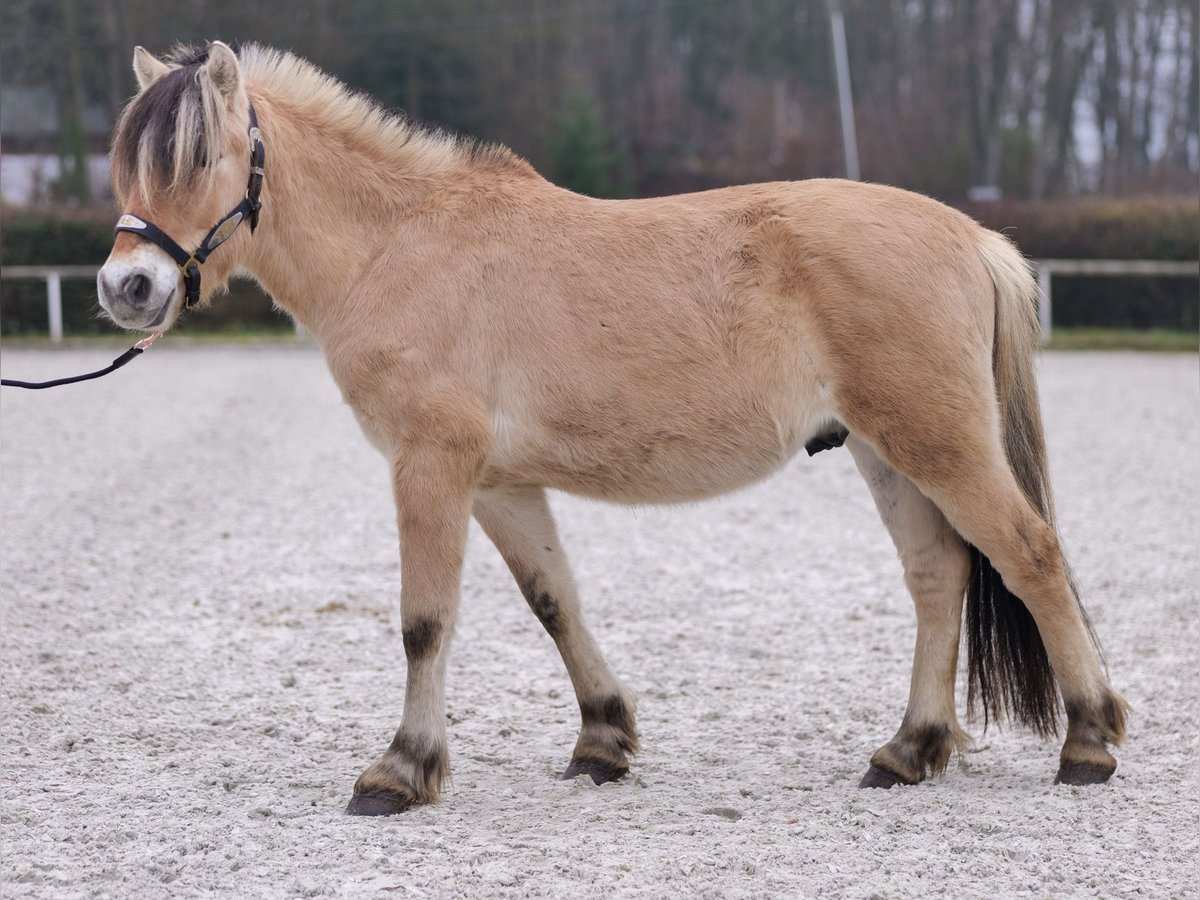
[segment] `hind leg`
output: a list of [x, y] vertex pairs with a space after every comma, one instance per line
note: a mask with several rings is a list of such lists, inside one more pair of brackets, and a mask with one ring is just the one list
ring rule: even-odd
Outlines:
[[1034, 619], [1061, 694], [1068, 721], [1067, 735], [1061, 753], [1057, 783], [1081, 784], [1106, 782], [1118, 764], [1106, 745], [1120, 743], [1124, 737], [1126, 704], [1110, 687], [1071, 584], [1057, 534], [1032, 507], [1019, 488], [1005, 460], [998, 454], [974, 458], [962, 476], [926, 488], [959, 532], [991, 561], [1007, 588], [1020, 599]]
[[969, 552], [937, 507], [916, 488], [912, 481], [886, 464], [866, 442], [851, 437], [846, 444], [872, 493], [879, 512], [901, 558], [906, 583], [917, 611], [917, 636], [907, 708], [896, 736], [872, 755], [870, 768], [861, 782], [861, 787], [890, 787], [896, 783], [913, 784], [944, 769], [954, 749], [964, 744], [967, 738], [958, 725], [955, 706], [955, 683], [964, 593], [970, 570]]
[[587, 773], [596, 784], [620, 779], [628, 771], [628, 759], [637, 749], [634, 697], [613, 674], [584, 623], [574, 582], [560, 543], [543, 488], [526, 486], [501, 488], [477, 494], [473, 514], [503, 556], [530, 607], [557, 646], [575, 691], [582, 717], [581, 731], [564, 779]]
[[[959, 392], [953, 405], [937, 402], [938, 391], [931, 389], [894, 407], [912, 412], [905, 420], [888, 411], [881, 415], [844, 417], [852, 432], [868, 438], [876, 453], [896, 470], [905, 474], [942, 512], [957, 533], [991, 562], [1007, 588], [1031, 614], [1067, 713], [1068, 725], [1057, 781], [1074, 784], [1103, 782], [1115, 771], [1116, 763], [1106, 745], [1119, 744], [1124, 737], [1126, 704], [1109, 685], [1068, 575], [1056, 532], [1033, 507], [1017, 483], [1000, 441], [986, 379], [975, 390]], [[1016, 684], [1000, 686], [1018, 693], [1054, 687], [1023, 682], [1026, 677], [1037, 678], [1023, 662], [1019, 649], [1002, 641], [993, 652], [1009, 655], [1016, 671]], [[1053, 721], [1027, 720], [1034, 728], [1054, 728]]]

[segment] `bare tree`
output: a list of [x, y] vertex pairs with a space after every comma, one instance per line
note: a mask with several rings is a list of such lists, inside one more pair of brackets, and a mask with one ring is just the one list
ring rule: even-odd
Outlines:
[[984, 4], [977, 0], [965, 0], [965, 22], [969, 51], [967, 58], [967, 81], [970, 93], [971, 174], [973, 185], [994, 186], [999, 185], [1004, 120], [1011, 94], [1009, 72], [1018, 34], [1017, 18], [1020, 0], [998, 0]]

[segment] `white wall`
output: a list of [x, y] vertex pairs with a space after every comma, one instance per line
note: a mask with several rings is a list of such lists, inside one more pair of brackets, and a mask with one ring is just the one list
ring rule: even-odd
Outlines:
[[[55, 155], [37, 154], [18, 154], [2, 153], [0, 157], [0, 196], [5, 202], [28, 205], [45, 202], [48, 198], [50, 186], [60, 173], [59, 159]], [[88, 159], [91, 193], [96, 200], [106, 200], [111, 194], [109, 158], [106, 154], [90, 154]]]

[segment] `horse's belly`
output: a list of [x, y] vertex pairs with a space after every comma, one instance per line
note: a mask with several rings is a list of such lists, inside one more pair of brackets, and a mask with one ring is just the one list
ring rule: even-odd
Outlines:
[[527, 419], [524, 423], [503, 415], [496, 418], [496, 440], [485, 475], [485, 484], [530, 483], [617, 502], [654, 503], [694, 500], [734, 490], [760, 479], [779, 468], [824, 425], [829, 416], [815, 405], [793, 397], [784, 411], [773, 410], [753, 401], [738, 409], [684, 406], [684, 416], [634, 416], [631, 411], [615, 415], [602, 409], [567, 420], [552, 417]]

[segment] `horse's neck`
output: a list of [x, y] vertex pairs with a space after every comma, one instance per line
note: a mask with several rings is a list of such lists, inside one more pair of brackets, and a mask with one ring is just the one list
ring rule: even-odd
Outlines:
[[371, 261], [381, 234], [393, 231], [395, 221], [426, 201], [438, 184], [453, 174], [442, 167], [435, 172], [419, 152], [407, 158], [388, 157], [352, 140], [352, 136], [334, 129], [324, 130], [303, 122], [289, 104], [255, 96], [266, 145], [266, 186], [261, 228], [252, 240], [245, 266], [281, 305], [317, 337]]

